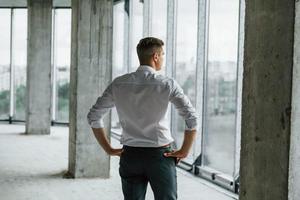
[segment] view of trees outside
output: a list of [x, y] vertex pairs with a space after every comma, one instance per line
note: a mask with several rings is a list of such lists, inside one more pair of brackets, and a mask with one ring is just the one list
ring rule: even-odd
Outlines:
[[12, 66], [14, 70], [14, 104], [15, 108], [14, 110], [13, 119], [21, 120], [25, 120], [26, 100], [26, 80], [27, 58], [27, 9], [14, 9], [13, 12], [14, 18], [13, 16], [12, 43]]
[[[0, 9], [0, 22], [1, 20], [0, 29], [0, 44], [1, 42], [0, 49], [0, 119], [8, 119], [10, 114], [10, 96], [11, 86], [13, 89], [13, 101], [14, 99], [13, 119], [25, 120], [25, 105], [26, 83], [26, 78], [27, 34], [27, 9], [13, 9], [13, 13], [10, 9]], [[13, 74], [13, 85], [11, 85], [11, 70]], [[11, 18], [11, 13], [13, 14], [13, 18]]]
[[236, 106], [237, 70], [238, 26], [239, 14], [239, 0], [225, 1], [210, 0], [209, 14], [208, 59], [206, 74], [206, 91], [205, 95], [203, 141], [203, 165], [222, 172], [229, 175], [233, 175], [234, 165], [235, 145], [236, 123]]
[[11, 13], [10, 9], [0, 9], [0, 22], [1, 20], [0, 27], [0, 60], [0, 119], [8, 119], [10, 110], [9, 103], [10, 105], [10, 36], [11, 22], [10, 24], [11, 18]]
[[64, 122], [69, 122], [69, 92], [70, 72], [71, 38], [71, 9], [54, 9], [54, 23], [55, 21], [54, 28], [54, 44], [53, 42], [54, 47], [53, 64], [55, 76], [56, 89], [55, 94], [55, 121]]
[[[0, 31], [0, 44], [0, 119], [8, 119], [10, 111], [10, 92], [12, 87], [13, 91], [13, 101], [14, 99], [13, 119], [18, 120], [25, 120], [26, 98], [26, 78], [27, 44], [27, 9], [16, 8], [12, 10], [13, 16], [11, 22], [11, 9], [0, 9]], [[54, 61], [53, 66], [55, 66], [56, 80], [56, 120], [62, 122], [68, 122], [69, 104], [69, 88], [70, 66], [71, 18], [71, 9], [57, 9], [55, 12], [55, 30]], [[10, 82], [11, 66], [13, 70], [13, 85], [11, 88]]]

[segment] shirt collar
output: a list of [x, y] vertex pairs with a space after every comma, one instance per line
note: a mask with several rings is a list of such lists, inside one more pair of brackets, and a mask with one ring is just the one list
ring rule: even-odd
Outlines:
[[137, 70], [137, 71], [141, 71], [139, 70], [144, 71], [148, 71], [152, 73], [156, 73], [156, 70], [150, 66], [146, 65], [140, 65]]

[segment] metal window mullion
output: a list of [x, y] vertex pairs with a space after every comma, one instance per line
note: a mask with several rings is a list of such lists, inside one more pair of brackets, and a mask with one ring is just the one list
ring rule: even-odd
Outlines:
[[201, 155], [202, 153], [201, 159], [201, 163], [203, 166], [204, 156], [203, 154], [204, 150], [204, 136], [207, 131], [206, 129], [206, 125], [205, 120], [206, 120], [206, 116], [207, 108], [206, 110], [207, 98], [207, 85], [208, 77], [207, 79], [208, 65], [208, 51], [209, 43], [208, 45], [209, 37], [209, 33], [208, 35], [209, 29], [209, 24], [210, 0], [206, 0], [205, 3], [205, 54], [203, 62], [204, 62], [203, 69], [203, 82], [202, 109], [202, 118], [201, 122], [202, 126], [201, 133]]
[[129, 23], [130, 15], [130, 8], [127, 11], [126, 9], [126, 5], [129, 4], [129, 8], [130, 6], [130, 0], [125, 0], [124, 5], [124, 9], [125, 13], [124, 18], [124, 38], [123, 61], [124, 65], [126, 68], [126, 70], [127, 74], [130, 70], [129, 55], [129, 48], [130, 36], [129, 32], [130, 28], [130, 21]]
[[51, 78], [52, 84], [52, 121], [55, 121], [56, 119], [56, 49], [55, 51], [56, 46], [55, 42], [56, 38], [55, 35], [56, 31], [55, 26], [56, 10], [54, 8], [52, 11], [52, 39], [51, 43], [52, 43], [51, 57], [52, 65], [51, 64], [52, 70], [51, 68], [52, 74]]
[[[167, 76], [174, 77], [176, 76], [176, 39], [177, 25], [176, 27], [177, 21], [177, 0], [168, 0], [167, 13], [167, 36], [166, 47], [166, 72]], [[172, 104], [170, 115], [171, 123], [170, 125], [172, 134], [174, 135], [177, 130], [176, 129], [176, 122], [175, 109], [173, 105]]]
[[[204, 99], [204, 68], [207, 62], [207, 43], [206, 36], [207, 38], [206, 20], [207, 14], [206, 16], [207, 10], [207, 0], [199, 0], [198, 3], [198, 20], [197, 41], [197, 53], [196, 74], [196, 84], [195, 88], [196, 94], [196, 98], [195, 100], [196, 104], [195, 106], [199, 117], [197, 131], [200, 135], [202, 133], [201, 138], [203, 138], [203, 130], [202, 132], [203, 124], [203, 115], [204, 115], [203, 111], [204, 103], [203, 105]], [[194, 146], [193, 152], [193, 156], [195, 160], [199, 155], [195, 155], [199, 147], [201, 155], [202, 151], [202, 143], [200, 143], [200, 145], [197, 141]]]
[[235, 155], [234, 162], [234, 169], [233, 176], [235, 177], [239, 175], [240, 152], [241, 130], [241, 121], [242, 99], [242, 94], [243, 72], [243, 68], [244, 46], [244, 33], [245, 11], [245, 0], [240, 0], [239, 3], [239, 23], [238, 44], [237, 65], [237, 81], [236, 102], [237, 102], [236, 109], [236, 127], [235, 146], [234, 150]]
[[133, 39], [132, 35], [134, 34], [133, 31], [133, 1], [135, 0], [129, 0], [129, 11], [128, 28], [128, 49], [126, 53], [127, 53], [128, 59], [128, 72], [131, 72], [133, 62], [132, 59], [131, 50], [133, 46]]
[[146, 37], [151, 35], [152, 33], [152, 2], [153, 4], [152, 0], [144, 0], [143, 9], [143, 37]]
[[14, 26], [14, 9], [9, 9], [11, 10], [10, 27], [10, 105], [9, 103], [10, 107], [9, 119], [11, 120], [14, 116], [14, 81], [15, 76], [14, 74], [15, 68], [14, 70], [13, 55], [13, 48], [14, 44], [13, 44]]

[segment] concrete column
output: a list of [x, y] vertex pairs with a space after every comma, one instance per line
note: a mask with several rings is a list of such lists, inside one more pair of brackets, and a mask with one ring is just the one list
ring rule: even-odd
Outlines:
[[27, 83], [26, 128], [26, 134], [50, 134], [51, 112], [50, 114], [51, 100], [51, 37], [52, 15], [52, 0], [28, 0], [28, 30], [27, 63], [28, 63], [27, 70]]
[[128, 73], [130, 70], [130, 62], [129, 58], [130, 52], [129, 46], [130, 40], [130, 22], [129, 18], [130, 14], [130, 4], [129, 0], [125, 0], [124, 7], [126, 15], [125, 13], [124, 18], [124, 46], [123, 59], [124, 67], [127, 71]]
[[291, 96], [292, 86], [294, 23], [295, 1], [267, 0], [246, 0], [244, 58], [244, 72], [242, 106], [241, 150], [240, 177], [241, 184], [240, 193], [240, 200], [287, 200], [288, 196], [288, 177], [290, 133]]
[[[71, 69], [70, 92], [70, 126], [69, 149], [69, 174], [73, 177], [94, 177], [109, 178], [110, 158], [102, 149], [97, 142], [87, 122], [86, 117], [90, 107], [95, 103], [97, 98], [104, 90], [111, 80], [112, 76], [112, 50], [113, 44], [112, 40], [113, 16], [113, 0], [72, 0], [72, 33], [71, 56]], [[108, 131], [108, 137], [110, 137], [110, 115], [104, 120]]]
[[300, 141], [300, 84], [300, 1], [296, 1], [295, 27], [294, 28], [295, 32], [294, 37], [294, 57], [293, 78], [292, 101], [291, 131], [290, 158], [289, 181], [289, 200], [300, 200], [300, 192], [299, 188], [300, 184], [300, 145], [299, 147]]

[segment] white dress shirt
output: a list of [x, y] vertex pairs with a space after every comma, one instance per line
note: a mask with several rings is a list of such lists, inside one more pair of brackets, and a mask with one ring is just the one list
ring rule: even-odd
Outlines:
[[156, 73], [155, 69], [149, 66], [141, 65], [136, 72], [123, 75], [114, 79], [112, 83], [107, 87], [102, 96], [100, 96], [90, 110], [87, 116], [88, 122], [92, 128], [104, 128], [102, 118], [112, 107], [116, 106], [117, 111], [122, 129], [122, 133], [120, 142], [124, 145], [139, 147], [159, 147], [170, 143], [174, 141], [170, 131], [169, 122], [167, 118], [167, 113], [169, 102], [173, 103], [181, 116], [184, 118], [187, 130], [196, 128], [197, 124], [197, 119], [195, 111], [190, 101], [184, 93], [182, 89], [175, 80]]

